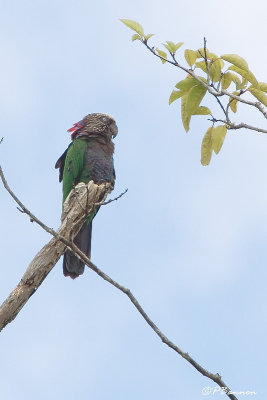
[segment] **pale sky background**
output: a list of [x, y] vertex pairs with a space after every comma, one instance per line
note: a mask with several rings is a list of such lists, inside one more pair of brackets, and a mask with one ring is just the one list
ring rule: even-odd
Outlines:
[[[113, 198], [128, 187], [128, 193], [120, 200], [102, 208], [93, 223], [92, 261], [112, 277], [130, 289], [153, 320], [167, 336], [209, 371], [220, 374], [233, 391], [257, 391], [255, 396], [236, 396], [241, 399], [266, 399], [266, 351], [267, 179], [267, 135], [246, 131], [228, 132], [221, 154], [213, 157], [210, 167], [200, 165], [200, 143], [209, 123], [205, 117], [194, 117], [189, 134], [184, 132], [180, 118], [180, 103], [168, 104], [168, 97], [175, 84], [185, 76], [182, 72], [157, 60], [138, 42], [131, 43], [131, 31], [120, 22], [120, 18], [138, 20], [147, 33], [156, 33], [150, 44], [158, 45], [165, 40], [186, 42], [181, 51], [202, 47], [205, 35], [210, 50], [218, 54], [235, 53], [245, 57], [258, 80], [267, 82], [266, 27], [267, 6], [265, 1], [200, 1], [100, 0], [96, 2], [77, 0], [0, 0], [1, 82], [1, 134], [0, 161], [10, 186], [29, 209], [49, 226], [58, 229], [61, 210], [61, 187], [54, 164], [71, 140], [66, 130], [88, 113], [103, 112], [115, 116], [119, 129], [116, 144], [115, 161], [117, 180]], [[214, 383], [201, 375], [189, 364], [160, 341], [125, 296], [87, 269], [82, 277], [73, 281], [62, 276], [62, 258], [15, 320], [2, 331], [0, 339], [0, 398], [4, 400], [112, 399], [203, 400], [202, 390], [204, 386], [217, 387]], [[2, 302], [16, 285], [35, 254], [50, 240], [50, 236], [16, 209], [16, 204], [1, 187], [1, 271], [0, 292]], [[241, 106], [235, 121], [252, 123], [266, 129], [266, 120], [255, 110]], [[215, 100], [203, 104], [216, 108]], [[227, 398], [215, 393], [207, 398]]]

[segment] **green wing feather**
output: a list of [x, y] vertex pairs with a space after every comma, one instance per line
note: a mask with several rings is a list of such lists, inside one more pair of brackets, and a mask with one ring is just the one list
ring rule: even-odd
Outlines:
[[87, 146], [87, 142], [82, 139], [76, 139], [71, 145], [68, 150], [65, 161], [63, 176], [63, 203], [72, 189], [76, 186], [75, 185], [84, 180], [79, 180], [84, 167], [84, 157], [86, 150]]

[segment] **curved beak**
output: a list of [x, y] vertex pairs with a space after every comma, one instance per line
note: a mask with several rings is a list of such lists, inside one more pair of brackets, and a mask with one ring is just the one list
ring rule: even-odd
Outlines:
[[115, 121], [110, 125], [111, 134], [112, 132], [112, 137], [115, 138], [117, 136], [118, 132], [118, 128]]

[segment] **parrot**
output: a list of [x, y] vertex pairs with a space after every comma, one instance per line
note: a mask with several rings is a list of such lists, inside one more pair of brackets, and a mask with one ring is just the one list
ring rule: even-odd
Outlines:
[[[91, 179], [95, 184], [107, 182], [114, 186], [116, 177], [115, 173], [113, 156], [114, 152], [114, 144], [112, 139], [116, 137], [118, 132], [118, 128], [114, 118], [107, 114], [99, 113], [92, 113], [87, 115], [80, 121], [76, 123], [67, 131], [71, 133], [71, 143], [55, 164], [55, 168], [59, 170], [59, 182], [63, 181], [63, 205], [71, 190], [80, 182], [87, 184]], [[92, 221], [98, 211], [100, 205], [87, 218], [81, 229], [73, 241], [79, 248], [90, 260], [91, 254]], [[75, 279], [84, 272], [85, 264], [80, 260], [68, 249], [66, 248], [63, 259], [63, 275]]]

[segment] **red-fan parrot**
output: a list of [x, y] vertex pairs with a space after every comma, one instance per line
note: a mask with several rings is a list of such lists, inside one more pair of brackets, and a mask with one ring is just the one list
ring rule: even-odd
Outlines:
[[[114, 187], [115, 178], [114, 161], [113, 163], [114, 144], [111, 140], [118, 134], [118, 129], [114, 118], [106, 114], [98, 113], [87, 114], [81, 121], [76, 123], [67, 131], [72, 133], [72, 142], [56, 163], [55, 168], [59, 168], [59, 181], [63, 181], [63, 204], [72, 189], [79, 183], [83, 181], [86, 185], [91, 179], [95, 183], [110, 182]], [[74, 240], [74, 242], [90, 259], [91, 249], [92, 221], [98, 210], [98, 209], [89, 216]], [[71, 251], [67, 249], [64, 254], [63, 265], [63, 272], [65, 276], [70, 276], [73, 280], [84, 272], [84, 263], [75, 256]]]

